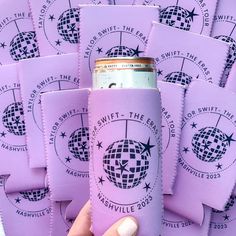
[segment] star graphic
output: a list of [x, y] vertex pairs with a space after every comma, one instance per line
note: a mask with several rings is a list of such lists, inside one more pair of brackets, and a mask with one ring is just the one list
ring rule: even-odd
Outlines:
[[204, 145], [203, 143], [202, 145], [205, 151], [206, 149], [209, 150], [209, 145], [210, 147], [211, 143], [212, 142], [203, 140]]
[[97, 145], [96, 145], [100, 151], [101, 148], [103, 148], [102, 144], [103, 143], [98, 141]]
[[6, 137], [6, 133], [4, 131], [0, 133], [1, 137], [5, 137], [4, 138]]
[[197, 16], [199, 15], [194, 12], [195, 10], [195, 9], [194, 7], [192, 11], [188, 11], [188, 14], [186, 18], [190, 18], [192, 22], [194, 19], [192, 19], [196, 16]]
[[224, 141], [224, 142], [228, 142], [229, 147], [231, 143], [231, 142], [235, 142], [236, 140], [235, 140], [231, 137], [233, 137], [233, 132], [230, 136], [226, 135], [226, 137]]
[[158, 76], [163, 75], [162, 72], [163, 74], [163, 70], [158, 69], [157, 74]]
[[189, 152], [189, 148], [188, 147], [184, 147], [183, 150], [183, 151], [185, 154]]
[[103, 49], [98, 47], [96, 51], [98, 52], [98, 54], [102, 53], [103, 51], [101, 50]]
[[149, 156], [151, 156], [150, 149], [156, 146], [154, 145], [150, 145], [150, 138], [149, 136], [148, 142], [149, 143], [145, 144], [141, 142], [142, 146], [143, 144], [144, 149], [143, 149], [141, 154], [146, 153], [144, 152], [148, 152]]
[[22, 52], [22, 56], [23, 54], [26, 58], [28, 54], [28, 52], [27, 47], [24, 47]]
[[62, 43], [59, 39], [56, 41], [55, 40], [56, 46], [61, 46], [61, 42]]
[[64, 138], [63, 139], [67, 136], [65, 132], [61, 132], [60, 137]]
[[70, 163], [72, 159], [69, 157], [67, 157], [66, 159], [65, 157], [66, 163], [69, 162]]
[[81, 146], [80, 148], [83, 152], [88, 149], [87, 147], [87, 143], [88, 142], [84, 141]]
[[19, 197], [15, 199], [15, 202], [19, 204], [21, 201], [21, 199]]
[[150, 184], [151, 183], [146, 184], [148, 183], [145, 183], [145, 187], [142, 188], [146, 190], [147, 193], [149, 189], [151, 189]]
[[217, 170], [222, 169], [222, 164], [219, 163], [216, 165], [217, 169]]
[[139, 50], [139, 44], [137, 47], [133, 52], [133, 56], [135, 56], [139, 57], [139, 54], [144, 52]]
[[128, 160], [124, 160], [122, 164], [120, 160], [119, 165], [119, 167], [115, 170], [120, 170], [121, 171], [121, 175], [124, 173], [122, 172], [126, 172], [124, 171], [128, 172], [130, 171], [126, 169], [126, 168], [128, 164]]
[[99, 178], [99, 184], [103, 185], [103, 181], [104, 183], [105, 181], [102, 176], [100, 177]]
[[18, 126], [21, 122], [20, 121], [20, 117], [18, 115], [15, 119], [14, 125], [15, 124]]
[[69, 31], [73, 34], [73, 33], [77, 31], [76, 26], [76, 24], [74, 22], [70, 27]]
[[223, 215], [224, 221], [229, 220], [229, 218], [230, 216], [226, 214], [224, 217]]
[[191, 125], [192, 128], [197, 128], [197, 124], [193, 122]]
[[0, 44], [0, 48], [4, 48], [3, 49], [7, 46], [5, 42], [1, 43]]
[[54, 14], [50, 15], [49, 16], [49, 20], [51, 20], [51, 21], [55, 20]]

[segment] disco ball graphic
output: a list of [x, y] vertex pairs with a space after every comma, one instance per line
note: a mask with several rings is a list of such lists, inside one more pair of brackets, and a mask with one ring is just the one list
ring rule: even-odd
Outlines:
[[160, 22], [164, 24], [188, 31], [189, 31], [191, 27], [192, 19], [193, 18], [189, 17], [189, 11], [179, 6], [169, 6], [161, 10], [160, 17]]
[[76, 44], [79, 43], [79, 37], [80, 39], [79, 33], [80, 29], [79, 31], [78, 24], [80, 19], [79, 16], [79, 9], [75, 8], [71, 8], [62, 13], [58, 20], [57, 29], [59, 34], [63, 39], [64, 40], [72, 44]]
[[22, 32], [18, 34], [14, 37], [10, 43], [10, 54], [13, 60], [18, 61], [24, 59], [30, 58], [39, 57], [39, 51], [37, 43], [36, 34], [34, 31], [29, 31], [31, 32]]
[[189, 85], [191, 83], [192, 79], [192, 77], [183, 72], [173, 72], [166, 75], [164, 80], [167, 82], [179, 84], [184, 85]]
[[200, 160], [207, 162], [214, 162], [221, 159], [226, 152], [227, 150], [228, 144], [226, 141], [226, 135], [222, 131], [217, 128], [213, 127], [207, 127], [199, 130], [194, 136], [192, 140], [193, 151]]
[[75, 158], [80, 160], [81, 161], [89, 161], [89, 129], [87, 128], [80, 128], [72, 133], [70, 136], [68, 143], [69, 150], [73, 155]]
[[226, 63], [226, 67], [227, 69], [231, 69], [231, 68], [236, 60], [236, 41], [232, 38], [228, 36], [222, 35], [218, 36], [215, 37], [215, 38], [223, 41], [230, 44], [230, 47], [228, 57]]
[[221, 211], [214, 209], [213, 210], [214, 213], [220, 213], [229, 211], [234, 205], [235, 203], [236, 197], [235, 196], [231, 196], [225, 207], [224, 211]]
[[147, 171], [149, 167], [149, 162], [148, 160], [149, 156], [148, 152], [143, 153], [144, 148], [142, 144], [138, 142], [131, 140], [126, 139], [124, 140], [120, 140], [113, 143], [109, 145], [103, 158], [103, 168], [107, 175], [108, 180], [113, 183], [116, 187], [124, 189], [128, 189], [133, 188], [139, 185], [143, 179], [147, 176]]
[[11, 104], [4, 110], [2, 120], [4, 127], [7, 128], [9, 133], [13, 133], [15, 135], [20, 136], [25, 135], [26, 132], [25, 127], [24, 115], [23, 106], [21, 102], [17, 102]]
[[113, 47], [106, 52], [107, 57], [131, 57], [135, 56], [136, 53], [134, 49], [126, 47], [127, 46], [115, 46]]
[[29, 201], [34, 202], [39, 201], [45, 198], [47, 193], [49, 192], [49, 189], [47, 188], [44, 189], [36, 190], [25, 191], [21, 192], [20, 193], [24, 199], [28, 200]]

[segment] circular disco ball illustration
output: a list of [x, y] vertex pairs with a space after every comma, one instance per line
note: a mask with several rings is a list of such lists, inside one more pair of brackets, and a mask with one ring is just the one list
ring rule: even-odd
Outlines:
[[24, 115], [23, 106], [21, 102], [17, 102], [11, 104], [4, 110], [2, 120], [4, 127], [8, 129], [8, 132], [12, 133], [15, 135], [20, 136], [25, 135], [26, 132], [25, 127]]
[[221, 159], [226, 152], [227, 150], [228, 144], [226, 141], [226, 135], [222, 131], [217, 128], [213, 127], [207, 127], [201, 129], [196, 133], [192, 139], [192, 141], [193, 151], [200, 160], [207, 162], [214, 162]]
[[36, 34], [34, 31], [29, 31], [31, 32], [22, 32], [18, 34], [14, 37], [10, 43], [10, 54], [13, 60], [18, 61], [24, 59], [30, 58], [39, 57], [39, 51], [37, 43]]
[[49, 189], [47, 188], [44, 189], [36, 190], [25, 191], [21, 192], [20, 193], [24, 199], [28, 200], [29, 201], [34, 202], [39, 201], [45, 198], [47, 193], [49, 192]]
[[179, 84], [184, 85], [189, 85], [191, 83], [192, 79], [192, 77], [183, 72], [172, 72], [165, 76], [165, 81], [167, 82]]
[[107, 175], [108, 180], [113, 183], [117, 187], [123, 189], [130, 189], [135, 187], [139, 185], [143, 179], [147, 176], [147, 171], [149, 167], [149, 162], [148, 160], [149, 156], [148, 152], [142, 153], [144, 148], [142, 144], [133, 140], [124, 139], [124, 140], [117, 141], [108, 146], [108, 147], [103, 158], [103, 168]]
[[131, 48], [124, 46], [115, 46], [113, 47], [106, 52], [107, 57], [133, 57], [135, 54], [135, 50]]
[[73, 155], [75, 158], [80, 160], [81, 161], [89, 161], [89, 129], [87, 128], [80, 128], [72, 133], [70, 136], [68, 143], [69, 150]]
[[230, 198], [225, 207], [224, 211], [221, 211], [214, 209], [213, 210], [214, 213], [220, 213], [229, 211], [234, 205], [235, 203], [236, 197], [234, 196], [230, 196]]
[[57, 29], [59, 34], [63, 39], [64, 40], [72, 44], [76, 44], [79, 43], [79, 38], [80, 38], [79, 34], [79, 30], [78, 25], [80, 19], [79, 16], [79, 9], [76, 8], [72, 8], [67, 10], [61, 14], [58, 20]]
[[164, 24], [188, 31], [190, 30], [192, 21], [191, 18], [192, 17], [189, 17], [189, 11], [179, 6], [169, 6], [161, 10], [160, 17], [160, 22]]
[[227, 69], [231, 69], [231, 68], [236, 60], [236, 41], [232, 38], [228, 36], [222, 35], [218, 36], [217, 36], [214, 38], [221, 40], [230, 44], [229, 54], [228, 55], [226, 63], [226, 67]]

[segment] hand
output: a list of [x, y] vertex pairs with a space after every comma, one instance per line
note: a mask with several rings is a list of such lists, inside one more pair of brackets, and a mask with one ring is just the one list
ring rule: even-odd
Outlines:
[[[91, 206], [90, 205], [90, 201], [88, 201], [84, 207], [83, 207], [75, 221], [68, 235], [69, 236], [93, 236], [93, 234], [91, 231], [91, 221], [90, 210]], [[138, 225], [136, 219], [132, 217], [126, 217], [121, 219], [114, 224], [105, 232], [103, 236], [136, 236], [138, 229]]]

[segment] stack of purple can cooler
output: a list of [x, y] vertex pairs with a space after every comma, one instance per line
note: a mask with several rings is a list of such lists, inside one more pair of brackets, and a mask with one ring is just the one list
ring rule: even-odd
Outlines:
[[124, 217], [135, 217], [138, 225], [136, 236], [235, 236], [236, 228], [236, 156], [236, 32], [236, 2], [231, 0], [34, 0], [1, 0], [0, 5], [0, 196], [0, 236], [61, 236], [72, 235], [70, 230], [84, 205], [89, 201], [91, 206], [89, 218], [91, 235], [102, 236], [111, 226]]

